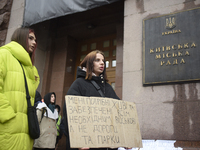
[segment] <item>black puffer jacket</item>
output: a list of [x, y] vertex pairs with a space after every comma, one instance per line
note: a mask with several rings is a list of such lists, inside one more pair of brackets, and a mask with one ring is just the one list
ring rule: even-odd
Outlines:
[[40, 103], [42, 99], [41, 94], [37, 91], [36, 90], [35, 99], [34, 106], [37, 107], [38, 103]]
[[[77, 78], [73, 83], [67, 93], [67, 95], [72, 95], [85, 96], [90, 97], [94, 96], [97, 97], [101, 97], [101, 95], [99, 93], [93, 85], [90, 80], [85, 80], [86, 72], [84, 71], [78, 67], [77, 70]], [[97, 76], [93, 76], [92, 79], [93, 80], [100, 86], [102, 92], [104, 93], [105, 97], [117, 99], [119, 99], [119, 98], [116, 94], [111, 85], [106, 82], [105, 81], [103, 77]]]
[[[87, 96], [88, 97], [101, 97], [101, 96], [90, 80], [85, 80], [86, 72], [82, 70], [82, 69], [78, 67], [77, 70], [77, 78], [72, 84], [67, 93], [67, 95], [68, 95]], [[111, 86], [111, 85], [106, 82], [103, 77], [97, 76], [93, 76], [91, 80], [93, 80], [98, 84], [105, 96], [105, 97], [110, 98], [119, 99], [115, 92]], [[75, 150], [70, 148], [69, 135], [68, 127], [68, 123], [66, 113], [66, 105], [64, 104], [63, 112], [64, 118], [63, 122], [61, 123], [61, 127], [66, 137], [66, 149], [69, 150]], [[104, 150], [108, 148], [106, 148], [97, 148], [100, 150]], [[91, 150], [95, 149], [93, 148], [89, 149]]]

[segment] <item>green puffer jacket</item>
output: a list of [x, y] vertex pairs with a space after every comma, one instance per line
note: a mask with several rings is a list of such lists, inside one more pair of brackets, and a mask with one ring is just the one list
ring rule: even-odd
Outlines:
[[33, 106], [34, 100], [36, 90], [39, 84], [39, 76], [36, 68], [32, 64], [31, 60], [27, 52], [21, 45], [13, 41], [8, 44], [4, 46], [0, 47], [0, 150], [32, 150], [33, 144], [33, 139], [30, 138], [28, 129], [27, 110], [27, 105], [25, 85], [23, 72], [21, 66], [18, 61], [19, 60], [23, 67], [25, 72], [29, 90], [29, 93], [31, 97], [31, 102]]

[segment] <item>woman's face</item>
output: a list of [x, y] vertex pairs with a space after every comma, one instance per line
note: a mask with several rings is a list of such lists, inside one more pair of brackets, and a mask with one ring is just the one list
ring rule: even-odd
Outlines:
[[98, 76], [102, 73], [103, 73], [104, 69], [104, 56], [102, 54], [98, 53], [96, 54], [96, 58], [93, 63], [94, 65], [93, 71], [97, 77]]
[[51, 94], [51, 100], [50, 101], [52, 104], [55, 103], [55, 98], [54, 94]]
[[28, 50], [27, 51], [28, 53], [32, 53], [34, 50], [36, 46], [36, 38], [34, 33], [32, 32], [30, 32], [28, 38]]

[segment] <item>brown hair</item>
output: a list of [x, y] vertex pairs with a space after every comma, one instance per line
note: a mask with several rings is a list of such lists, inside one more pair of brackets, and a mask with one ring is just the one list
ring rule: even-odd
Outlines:
[[[96, 58], [96, 54], [98, 54], [98, 53], [102, 55], [103, 55], [105, 61], [105, 58], [105, 57], [103, 52], [99, 50], [95, 50], [93, 51], [86, 55], [86, 56], [80, 64], [81, 68], [85, 67], [86, 69], [87, 67], [86, 75], [85, 79], [91, 80], [92, 76], [92, 72], [93, 72], [94, 65], [93, 63]], [[103, 74], [105, 80], [108, 81], [107, 77], [106, 70], [105, 62], [104, 63], [104, 70], [102, 74]]]
[[[35, 34], [34, 30], [33, 29], [21, 27], [21, 28], [16, 29], [13, 34], [11, 38], [11, 41], [14, 41], [18, 43], [27, 51], [27, 50], [29, 47], [28, 43], [29, 33], [33, 32]], [[34, 62], [35, 52], [37, 44], [36, 44], [35, 48], [32, 53], [29, 54], [33, 65], [34, 65]]]

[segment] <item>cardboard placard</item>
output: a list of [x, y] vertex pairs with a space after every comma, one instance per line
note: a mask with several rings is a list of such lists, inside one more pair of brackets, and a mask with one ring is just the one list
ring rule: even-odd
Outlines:
[[70, 144], [71, 148], [79, 148], [83, 147], [98, 148], [102, 147], [106, 148], [111, 147], [109, 148], [126, 147], [142, 147], [142, 142], [137, 113], [136, 107], [134, 103], [125, 101], [108, 98], [96, 97], [90, 97], [76, 96], [66, 95], [65, 97], [67, 113], [69, 133], [70, 139]]

